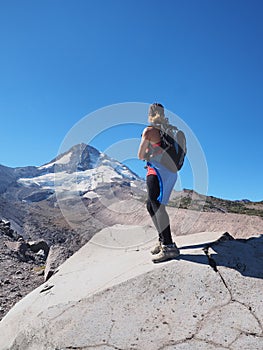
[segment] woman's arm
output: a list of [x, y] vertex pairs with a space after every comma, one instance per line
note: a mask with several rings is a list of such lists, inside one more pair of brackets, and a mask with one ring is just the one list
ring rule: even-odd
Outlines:
[[146, 128], [143, 133], [142, 136], [142, 137], [138, 152], [138, 158], [142, 160], [146, 159], [145, 155], [146, 155], [149, 145], [150, 140], [149, 139], [149, 129]]

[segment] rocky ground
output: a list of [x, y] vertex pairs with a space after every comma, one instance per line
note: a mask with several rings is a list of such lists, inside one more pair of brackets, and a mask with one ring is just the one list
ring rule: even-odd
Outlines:
[[[12, 223], [6, 221], [0, 217], [0, 319], [21, 299], [45, 281], [45, 278], [48, 274], [47, 267], [54, 272], [56, 268], [88, 241], [97, 231], [104, 227], [103, 223], [94, 223], [91, 215], [81, 220], [81, 215], [73, 210], [73, 214], [79, 224], [73, 228], [69, 226], [59, 209], [54, 207], [52, 203], [44, 201], [29, 207], [25, 204], [17, 202], [10, 202], [1, 200], [1, 212], [4, 217], [13, 217]], [[49, 249], [51, 254], [44, 253], [43, 249], [43, 245]], [[36, 244], [42, 244], [39, 249], [36, 249]]]
[[26, 242], [17, 235], [11, 228], [0, 223], [0, 320], [11, 307], [23, 297], [42, 283], [43, 279], [44, 266], [46, 258], [44, 254], [45, 253], [37, 254], [30, 250]]

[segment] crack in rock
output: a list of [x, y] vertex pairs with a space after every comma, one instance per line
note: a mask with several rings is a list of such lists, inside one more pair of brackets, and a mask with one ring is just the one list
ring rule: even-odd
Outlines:
[[224, 349], [229, 350], [230, 348], [214, 342], [212, 341], [200, 339], [195, 337], [195, 334], [190, 337], [176, 341], [172, 341], [168, 342], [157, 349], [160, 350], [164, 350], [169, 347], [183, 344], [195, 341], [199, 343], [205, 344], [209, 344], [221, 349]]
[[246, 304], [239, 301], [233, 298], [232, 292], [230, 288], [227, 284], [225, 280], [220, 272], [217, 267], [216, 261], [212, 258], [210, 253], [209, 250], [210, 246], [208, 246], [203, 249], [203, 250], [208, 259], [208, 263], [219, 276], [223, 283], [227, 289], [231, 297], [231, 301], [234, 302], [238, 303], [246, 308], [253, 317], [254, 318], [255, 318], [260, 328], [261, 328], [262, 334], [263, 336], [263, 325], [262, 325], [260, 320], [253, 311], [250, 306], [246, 305]]
[[219, 270], [218, 270], [216, 261], [211, 257], [211, 255], [209, 251], [210, 246], [206, 246], [208, 247], [203, 248], [203, 250], [208, 259], [208, 263], [212, 268], [220, 277], [223, 283], [227, 289], [231, 297], [231, 301], [232, 299], [232, 294], [231, 290], [228, 286], [225, 280]]
[[247, 309], [248, 311], [257, 322], [261, 330], [261, 334], [258, 334], [253, 332], [249, 333], [251, 332], [242, 331], [242, 334], [255, 336], [259, 337], [263, 337], [263, 324], [262, 326], [261, 321], [253, 311], [251, 307], [246, 305], [246, 304], [234, 299], [233, 298], [233, 302], [234, 302], [238, 303]]
[[44, 288], [39, 292], [41, 293], [51, 290], [54, 286], [55, 285], [45, 285]]
[[114, 310], [112, 306], [110, 304], [111, 312], [111, 320], [112, 324], [110, 328], [108, 337], [107, 342], [108, 343], [111, 338], [113, 328], [115, 324], [115, 320], [113, 318]]
[[[225, 306], [229, 303], [233, 302], [243, 306], [250, 314], [254, 319], [258, 325], [261, 330], [261, 332], [260, 333], [256, 332], [250, 332], [245, 330], [239, 329], [239, 333], [235, 338], [229, 345], [228, 343], [228, 349], [232, 349], [232, 345], [237, 342], [242, 335], [249, 336], [251, 336], [259, 338], [263, 338], [263, 326], [260, 319], [257, 316], [255, 312], [253, 312], [252, 308], [244, 303], [235, 299], [233, 296], [231, 289], [228, 285], [226, 281], [218, 269], [217, 262], [213, 259], [209, 250], [213, 246], [207, 246], [202, 249], [207, 257], [209, 266], [211, 266], [214, 271], [218, 274], [221, 280], [229, 293], [230, 297], [230, 300]], [[219, 240], [212, 244], [217, 244], [223, 241], [229, 240], [233, 240], [232, 236], [231, 236], [227, 233], [226, 232]], [[193, 338], [197, 340], [198, 338], [194, 336]], [[213, 345], [215, 345], [219, 346], [219, 344], [214, 344], [213, 342]], [[203, 327], [199, 327], [200, 330]], [[218, 307], [222, 307], [222, 305]], [[201, 323], [203, 322], [202, 320]]]

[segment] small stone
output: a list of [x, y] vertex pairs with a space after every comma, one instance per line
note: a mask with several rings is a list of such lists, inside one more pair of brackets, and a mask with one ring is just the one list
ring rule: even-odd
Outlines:
[[38, 277], [39, 276], [44, 276], [45, 269], [44, 271], [44, 269], [37, 272]]

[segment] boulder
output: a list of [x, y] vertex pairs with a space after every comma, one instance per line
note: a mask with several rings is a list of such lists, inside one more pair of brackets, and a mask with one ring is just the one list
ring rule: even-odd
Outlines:
[[68, 257], [68, 253], [66, 249], [61, 246], [57, 245], [54, 245], [50, 247], [50, 248], [46, 263], [46, 265], [44, 273], [44, 280], [46, 281], [56, 272], [58, 268]]
[[27, 242], [28, 247], [32, 252], [37, 253], [41, 251], [41, 249], [44, 253], [44, 259], [46, 259], [49, 253], [50, 248], [48, 244], [43, 240], [39, 240], [37, 241], [31, 241]]
[[0, 220], [0, 225], [1, 227], [10, 228], [11, 224], [10, 221], [3, 219]]
[[11, 251], [15, 252], [17, 256], [20, 261], [26, 261], [28, 257], [27, 258], [26, 253], [28, 249], [28, 244], [22, 239], [17, 240], [19, 241], [9, 241], [5, 243], [6, 245]]
[[178, 259], [159, 264], [152, 264], [149, 250], [156, 241], [156, 233], [149, 227], [122, 226], [118, 225], [101, 231], [76, 253], [60, 266], [59, 271], [51, 277], [48, 281], [21, 300], [0, 322], [0, 350], [18, 350], [90, 349], [94, 348], [104, 350], [108, 349], [185, 350], [219, 350], [228, 349], [235, 350], [244, 349], [263, 350], [263, 301], [262, 297], [263, 283], [263, 236], [243, 240], [233, 239], [226, 235], [220, 240], [222, 232], [209, 232], [177, 237], [176, 242], [182, 254]]

